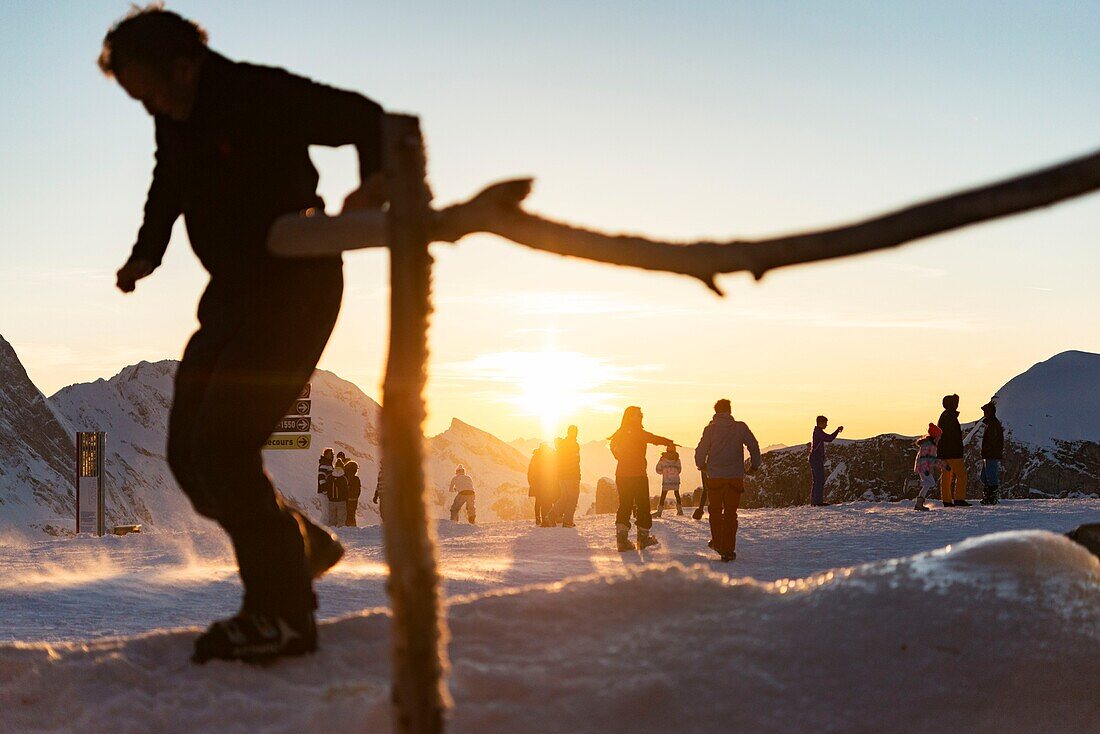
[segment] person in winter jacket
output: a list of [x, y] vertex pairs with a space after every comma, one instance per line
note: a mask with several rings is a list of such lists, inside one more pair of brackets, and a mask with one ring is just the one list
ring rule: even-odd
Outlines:
[[996, 415], [996, 404], [992, 400], [981, 408], [984, 414], [983, 421], [985, 425], [982, 441], [981, 451], [982, 463], [981, 480], [983, 484], [983, 498], [980, 504], [987, 505], [997, 504], [998, 499], [1000, 464], [1003, 459], [1004, 441], [1004, 431], [1003, 426]]
[[942, 470], [940, 482], [941, 497], [944, 507], [966, 507], [971, 505], [966, 500], [968, 478], [964, 461], [963, 440], [960, 424], [958, 418], [959, 396], [955, 394], [946, 396], [942, 400], [943, 410], [937, 423], [942, 432], [938, 445], [938, 456]]
[[457, 522], [463, 506], [465, 506], [468, 521], [471, 525], [476, 523], [475, 491], [472, 478], [466, 474], [464, 467], [459, 465], [450, 482], [449, 491], [457, 494], [450, 508], [450, 517], [452, 521]]
[[682, 467], [679, 455], [674, 447], [669, 447], [662, 455], [655, 468], [656, 473], [662, 476], [662, 490], [655, 514], [658, 518], [662, 516], [666, 498], [669, 492], [673, 492], [676, 504], [677, 515], [683, 515], [682, 501], [680, 493], [680, 478]]
[[384, 521], [384, 508], [385, 504], [383, 500], [383, 466], [380, 460], [378, 467], [376, 482], [376, 487], [371, 501], [378, 506], [379, 518]]
[[563, 527], [575, 527], [574, 517], [579, 496], [581, 475], [580, 468], [580, 448], [577, 438], [579, 429], [574, 424], [568, 427], [566, 437], [555, 439], [556, 474], [559, 490], [557, 499], [550, 511], [550, 525], [556, 525], [560, 522]]
[[[156, 160], [144, 208], [144, 219], [129, 257], [116, 274], [117, 289], [128, 294], [160, 266], [177, 219], [184, 217], [189, 243], [211, 278], [198, 306], [199, 327], [186, 346], [175, 375], [173, 402], [168, 422], [167, 461], [180, 486], [199, 514], [217, 521], [231, 538], [244, 588], [244, 604], [234, 617], [215, 621], [195, 642], [194, 660], [271, 658], [312, 653], [317, 648], [312, 577], [325, 571], [319, 557], [339, 561], [338, 541], [283, 501], [263, 468], [262, 449], [276, 422], [307, 384], [336, 322], [344, 286], [340, 256], [281, 259], [267, 252], [267, 234], [277, 217], [326, 205], [317, 192], [318, 175], [309, 155], [310, 145], [356, 145], [361, 185], [345, 199], [344, 210], [382, 207], [386, 198], [382, 166], [383, 107], [359, 94], [326, 86], [278, 68], [234, 61], [211, 49], [201, 26], [154, 3], [135, 10], [112, 26], [104, 38], [98, 67], [151, 115], [155, 126]], [[285, 308], [286, 292], [309, 293], [293, 308]]]
[[346, 526], [353, 527], [357, 526], [356, 518], [359, 499], [361, 495], [361, 481], [358, 475], [359, 464], [354, 461], [347, 461], [344, 466], [344, 470], [347, 484], [346, 507], [345, 516]]
[[813, 430], [809, 460], [812, 478], [811, 501], [811, 506], [823, 506], [827, 504], [824, 500], [825, 470], [825, 444], [834, 441], [844, 428], [840, 426], [830, 434], [825, 431], [828, 424], [828, 417], [819, 414], [816, 419], [816, 424]]
[[329, 524], [334, 527], [339, 527], [346, 524], [346, 516], [348, 488], [345, 465], [338, 461], [334, 468], [329, 482], [327, 495]]
[[334, 464], [334, 468], [338, 467], [342, 467], [346, 464], [347, 460], [345, 453], [342, 451], [336, 453], [335, 458]]
[[551, 515], [551, 510], [558, 493], [557, 460], [554, 452], [546, 442], [539, 445], [534, 451], [528, 468], [529, 496], [534, 498], [535, 525], [542, 527], [550, 527], [552, 522]]
[[663, 445], [671, 449], [676, 443], [672, 440], [646, 431], [643, 427], [643, 413], [638, 406], [630, 406], [625, 409], [619, 429], [610, 437], [610, 448], [617, 461], [616, 482], [619, 498], [619, 505], [616, 517], [616, 537], [618, 551], [623, 552], [635, 549], [635, 545], [629, 540], [630, 518], [634, 514], [637, 527], [637, 548], [642, 550], [659, 543], [649, 532], [652, 527], [646, 453], [648, 444]]
[[327, 495], [328, 489], [328, 484], [332, 475], [334, 459], [332, 448], [325, 448], [319, 460], [317, 484], [317, 493]]
[[913, 509], [920, 511], [925, 511], [929, 510], [925, 503], [928, 493], [937, 486], [935, 471], [938, 465], [937, 452], [937, 443], [942, 435], [941, 429], [935, 423], [929, 423], [927, 433], [916, 441], [917, 455], [914, 464], [914, 472], [918, 475], [920, 483], [919, 493]]
[[712, 540], [709, 545], [726, 562], [736, 559], [736, 535], [738, 527], [737, 511], [743, 494], [745, 469], [744, 450], [748, 449], [750, 456], [750, 474], [761, 466], [761, 455], [758, 441], [746, 423], [733, 419], [730, 400], [722, 399], [715, 402], [713, 418], [703, 431], [695, 452], [695, 464], [705, 478]]

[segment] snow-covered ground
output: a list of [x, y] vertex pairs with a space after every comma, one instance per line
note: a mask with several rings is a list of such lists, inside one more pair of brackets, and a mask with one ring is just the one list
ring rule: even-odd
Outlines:
[[[914, 513], [907, 504], [859, 503], [838, 506], [743, 511], [736, 563], [721, 564], [706, 550], [706, 524], [668, 515], [654, 525], [663, 546], [645, 554], [614, 552], [611, 516], [581, 518], [575, 530], [538, 528], [524, 522], [440, 526], [442, 568], [450, 601], [453, 731], [483, 732], [676, 731], [1100, 731], [1097, 661], [1100, 657], [1100, 561], [1064, 538], [1041, 532], [972, 537], [1013, 529], [1064, 530], [1100, 518], [1100, 500], [1010, 501], [998, 506]], [[0, 669], [0, 731], [369, 731], [388, 726], [388, 626], [379, 528], [343, 529], [349, 557], [319, 584], [323, 618], [320, 654], [262, 669], [220, 662], [197, 668], [188, 662], [193, 630], [164, 630], [197, 626], [237, 608], [237, 584], [228, 547], [217, 532], [0, 542]]]

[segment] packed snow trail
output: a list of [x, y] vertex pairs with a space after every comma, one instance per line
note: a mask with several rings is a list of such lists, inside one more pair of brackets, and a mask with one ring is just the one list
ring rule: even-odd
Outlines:
[[[1100, 500], [1019, 500], [993, 506], [913, 512], [908, 503], [855, 503], [818, 508], [803, 507], [741, 511], [737, 562], [723, 565], [707, 547], [709, 525], [672, 513], [653, 524], [662, 546], [642, 553], [618, 554], [614, 548], [613, 515], [581, 517], [576, 529], [538, 528], [531, 522], [502, 522], [473, 526], [442, 521], [439, 526], [441, 570], [449, 596], [464, 596], [659, 563], [703, 564], [719, 572], [766, 581], [804, 577], [820, 571], [933, 550], [978, 534], [1032, 528], [1063, 532], [1079, 524], [1100, 519]], [[164, 628], [206, 625], [213, 617], [230, 615], [238, 609], [240, 590], [229, 543], [218, 529], [203, 533], [161, 533], [120, 537], [0, 541], [0, 641], [80, 641], [107, 635], [133, 635]], [[340, 529], [348, 554], [318, 585], [322, 620], [389, 605], [383, 582], [387, 571], [381, 547], [380, 527]]]
[[[556, 583], [513, 588], [452, 601], [448, 614], [452, 635], [453, 732], [790, 732], [1095, 731], [1100, 715], [1095, 663], [1100, 646], [1100, 561], [1064, 537], [1039, 530], [986, 536], [918, 556], [768, 583], [733, 578], [699, 567], [652, 563], [648, 568], [626, 567]], [[41, 732], [108, 730], [115, 732], [352, 732], [388, 730], [388, 615], [379, 610], [321, 625], [321, 653], [260, 668], [234, 663], [189, 664], [191, 630], [91, 642], [0, 646], [0, 731]]]

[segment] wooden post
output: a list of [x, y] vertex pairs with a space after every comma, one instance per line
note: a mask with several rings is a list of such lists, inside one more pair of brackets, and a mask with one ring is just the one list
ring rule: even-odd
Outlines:
[[425, 415], [423, 392], [426, 378], [428, 318], [431, 310], [430, 297], [431, 259], [428, 251], [431, 216], [431, 193], [426, 182], [426, 159], [417, 117], [389, 114], [386, 119], [385, 170], [389, 185], [390, 205], [388, 221], [391, 273], [389, 354], [383, 388], [382, 448], [386, 477], [386, 520], [383, 524], [386, 555], [390, 569], [388, 588], [393, 610], [393, 698], [394, 730], [403, 734], [434, 734], [441, 732], [449, 699], [445, 686], [447, 633], [442, 613], [434, 527], [427, 509], [422, 462], [422, 425]]

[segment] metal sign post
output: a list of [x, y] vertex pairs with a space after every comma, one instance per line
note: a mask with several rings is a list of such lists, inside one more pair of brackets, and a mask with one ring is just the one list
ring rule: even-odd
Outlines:
[[97, 536], [103, 536], [105, 532], [105, 476], [104, 467], [106, 448], [106, 432], [77, 432], [76, 437], [76, 482], [75, 493], [76, 515], [76, 532], [95, 532]]

